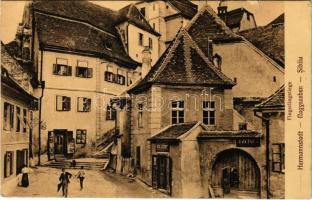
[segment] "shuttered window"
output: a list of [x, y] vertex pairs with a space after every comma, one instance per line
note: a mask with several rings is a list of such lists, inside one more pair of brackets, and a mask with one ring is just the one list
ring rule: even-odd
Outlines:
[[91, 110], [91, 100], [90, 98], [78, 97], [78, 107], [77, 111], [80, 112], [90, 112]]
[[138, 127], [142, 128], [143, 126], [143, 104], [141, 103], [139, 104], [138, 105]]
[[79, 61], [77, 62], [76, 73], [76, 77], [85, 78], [92, 78], [93, 70], [93, 69], [88, 67], [88, 62], [86, 61]]
[[112, 106], [111, 105], [107, 105], [106, 115], [106, 119], [109, 120], [115, 120], [116, 118], [116, 110], [112, 108]]
[[16, 132], [20, 132], [20, 129], [21, 125], [20, 127], [21, 122], [20, 118], [21, 120], [21, 111], [20, 107], [16, 107]]
[[23, 132], [26, 133], [27, 131], [27, 126], [26, 128], [27, 124], [27, 110], [25, 109], [23, 109]]
[[109, 65], [107, 66], [107, 70], [106, 70], [104, 75], [105, 79], [105, 81], [112, 82], [114, 82], [114, 77], [113, 66]]
[[72, 67], [68, 65], [68, 60], [66, 59], [57, 58], [56, 60], [56, 64], [53, 65], [53, 73], [54, 75], [67, 76], [71, 76], [72, 74]]
[[70, 97], [62, 96], [56, 96], [56, 110], [59, 111], [70, 111], [71, 107], [71, 99]]
[[132, 83], [133, 73], [129, 72], [127, 74], [127, 86], [130, 86]]
[[121, 85], [125, 85], [125, 72], [122, 70], [118, 69], [117, 72], [117, 83]]

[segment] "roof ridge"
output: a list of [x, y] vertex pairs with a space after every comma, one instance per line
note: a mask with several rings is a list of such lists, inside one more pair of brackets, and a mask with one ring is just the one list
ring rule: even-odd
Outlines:
[[235, 36], [240, 37], [240, 36], [233, 32], [226, 24], [216, 13], [212, 8], [212, 7], [207, 4], [208, 5], [204, 5], [192, 19], [185, 28], [188, 32], [189, 30], [197, 20], [201, 14], [202, 15], [206, 10], [209, 14], [211, 14], [217, 24], [221, 25], [221, 29], [227, 34], [233, 34]]

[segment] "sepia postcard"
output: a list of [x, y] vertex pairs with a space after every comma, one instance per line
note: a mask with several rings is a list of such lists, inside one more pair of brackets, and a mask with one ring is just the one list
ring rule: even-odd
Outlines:
[[21, 1], [5, 0], [1, 2], [1, 128], [1, 173], [1, 198], [23, 197], [84, 198], [171, 198], [282, 199], [286, 198], [301, 199], [311, 199], [311, 44], [311, 1], [294, 1], [162, 0], [112, 1], [64, 0], [35, 0]]

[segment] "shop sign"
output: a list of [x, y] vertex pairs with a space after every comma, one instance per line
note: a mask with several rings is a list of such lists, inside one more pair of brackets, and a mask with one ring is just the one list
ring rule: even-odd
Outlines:
[[167, 144], [159, 143], [161, 144], [156, 144], [156, 152], [169, 152], [169, 145]]
[[236, 146], [239, 147], [259, 147], [260, 145], [260, 138], [238, 138], [240, 139], [236, 139]]

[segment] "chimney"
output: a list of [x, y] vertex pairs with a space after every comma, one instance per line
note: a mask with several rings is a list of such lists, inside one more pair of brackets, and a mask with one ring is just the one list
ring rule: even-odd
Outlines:
[[142, 52], [142, 69], [141, 74], [142, 78], [144, 78], [150, 70], [151, 68], [151, 63], [152, 61], [151, 56], [151, 52], [149, 46], [145, 46], [143, 51]]
[[226, 24], [227, 16], [227, 4], [225, 0], [220, 0], [220, 1], [219, 5], [217, 9], [218, 9], [218, 15]]

